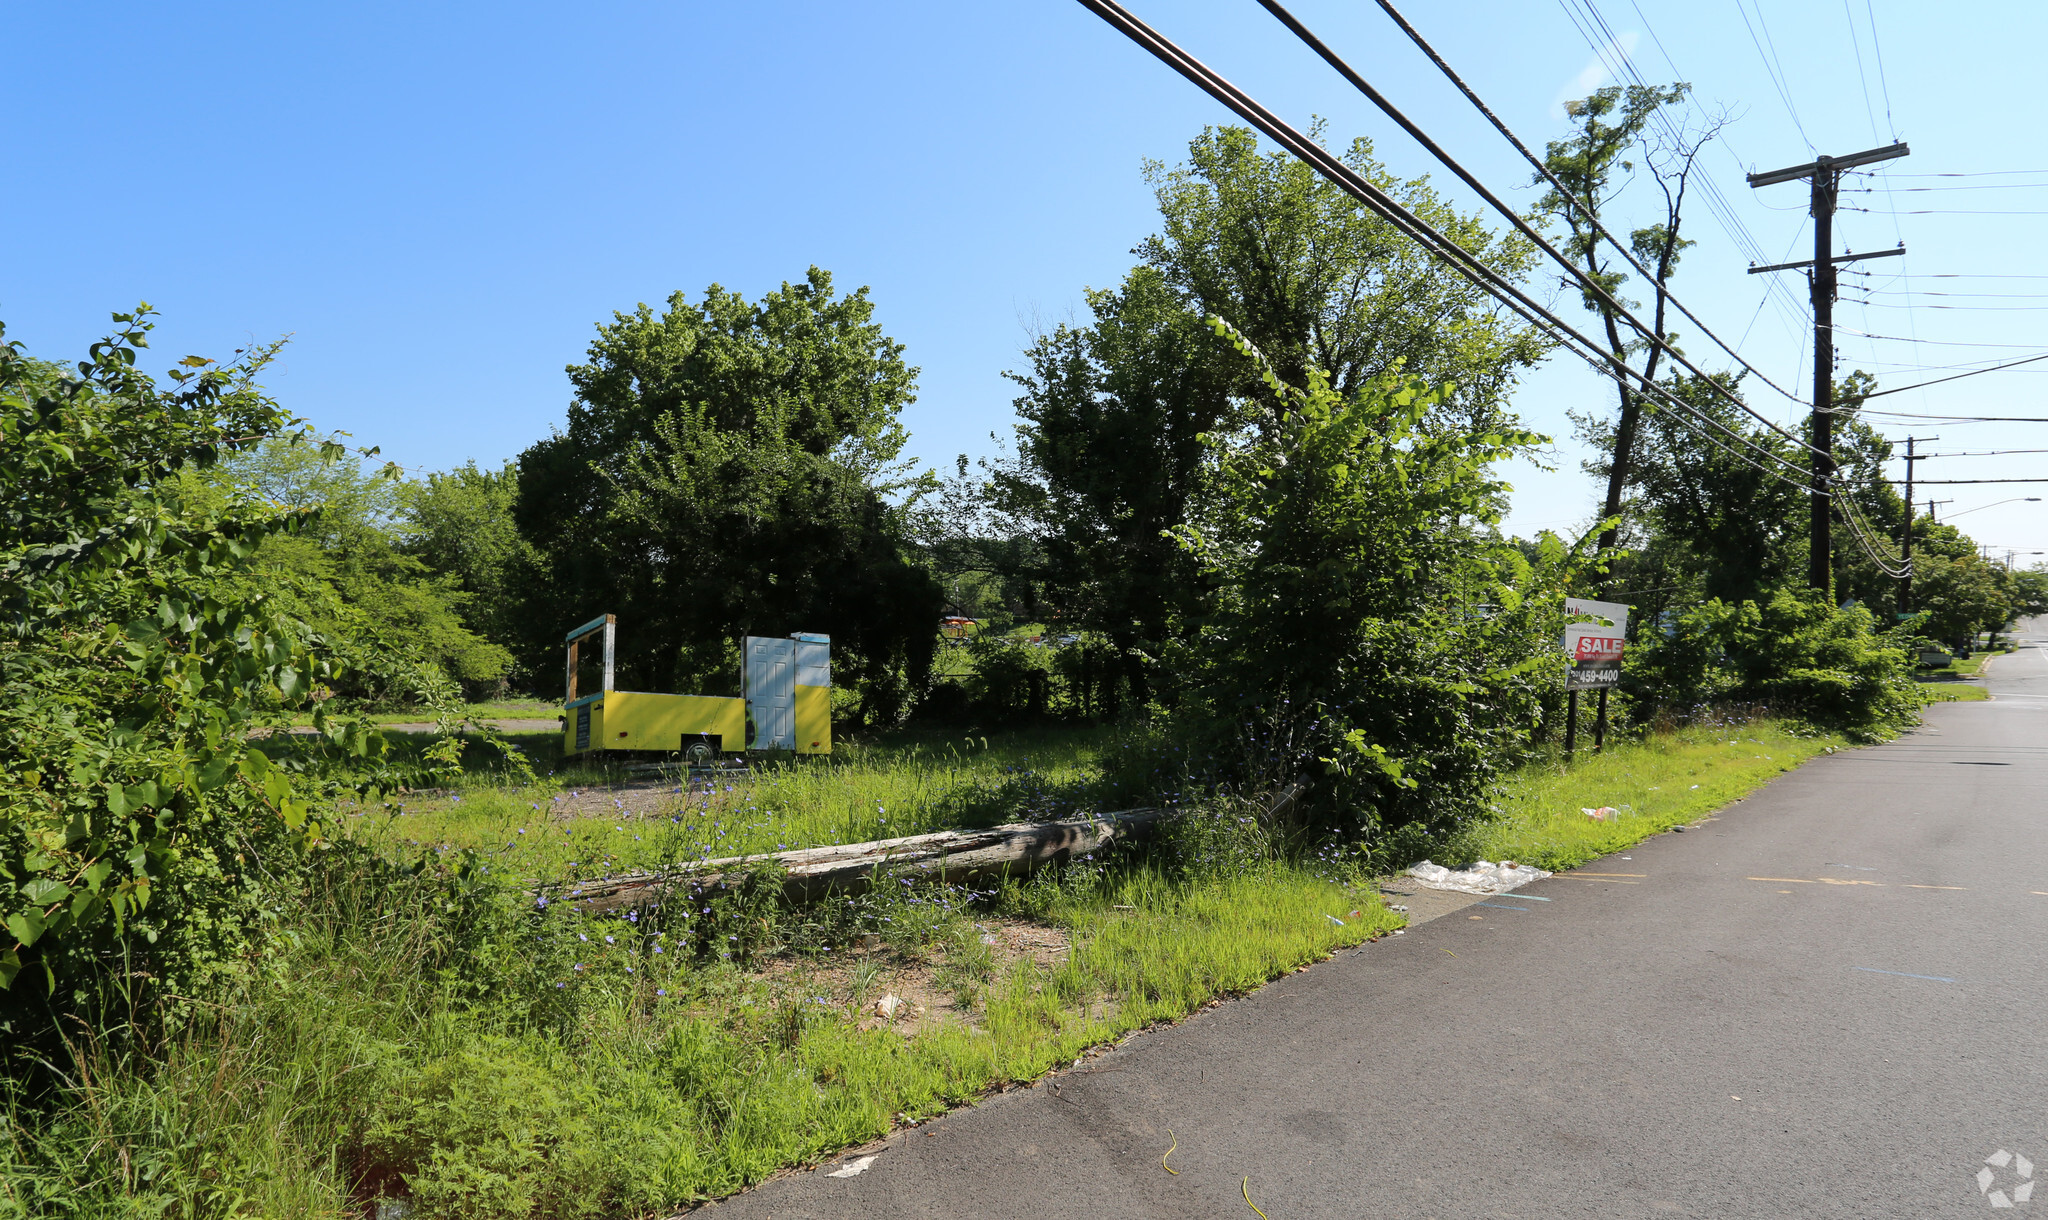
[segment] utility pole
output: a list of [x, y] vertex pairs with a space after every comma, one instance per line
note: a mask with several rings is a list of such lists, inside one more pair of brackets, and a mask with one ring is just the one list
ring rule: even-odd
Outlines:
[[1831, 596], [1830, 502], [1835, 464], [1832, 453], [1833, 379], [1832, 308], [1836, 294], [1836, 265], [1863, 259], [1904, 254], [1904, 247], [1867, 253], [1831, 255], [1832, 225], [1841, 171], [1858, 166], [1909, 155], [1908, 145], [1899, 143], [1842, 157], [1818, 156], [1814, 162], [1746, 177], [1751, 188], [1804, 179], [1809, 180], [1815, 236], [1814, 257], [1809, 261], [1749, 267], [1749, 274], [1809, 268], [1815, 321], [1813, 399], [1810, 434], [1813, 450], [1810, 501], [1809, 584]]
[[1915, 471], [1914, 463], [1931, 455], [1916, 455], [1914, 449], [1916, 442], [1939, 440], [1939, 436], [1923, 438], [1908, 437], [1904, 440], [1907, 447], [1904, 503], [1905, 507], [1905, 526], [1901, 549], [1906, 573], [1900, 580], [1898, 614], [1902, 618], [1912, 613], [1912, 571], [1913, 483]]

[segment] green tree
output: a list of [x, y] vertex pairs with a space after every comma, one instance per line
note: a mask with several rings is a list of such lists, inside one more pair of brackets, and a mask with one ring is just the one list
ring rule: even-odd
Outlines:
[[467, 598], [465, 617], [491, 643], [509, 648], [519, 640], [517, 586], [536, 561], [533, 548], [519, 532], [513, 514], [518, 488], [516, 465], [509, 463], [497, 471], [481, 469], [473, 462], [404, 486], [401, 550], [423, 562], [430, 571], [451, 579]]
[[363, 469], [364, 454], [336, 454], [337, 446], [320, 447], [272, 441], [235, 454], [221, 464], [217, 476], [232, 484], [230, 493], [303, 515], [304, 527], [266, 540], [255, 558], [256, 572], [243, 579], [278, 581], [294, 612], [349, 651], [337, 693], [375, 702], [407, 701], [415, 697], [420, 667], [430, 667], [479, 696], [493, 691], [510, 670], [511, 653], [468, 628], [464, 615], [472, 598], [454, 574], [440, 574], [408, 551], [407, 504], [418, 493], [393, 466], [374, 472]]
[[1973, 646], [1977, 632], [2001, 630], [2014, 616], [2014, 604], [2001, 570], [1981, 558], [1976, 543], [1954, 527], [1922, 517], [1914, 520], [1913, 595], [1915, 610], [1926, 614], [1918, 630], [1953, 649], [1966, 650]]
[[1347, 398], [1311, 365], [1306, 388], [1289, 387], [1241, 336], [1230, 337], [1258, 365], [1275, 406], [1273, 417], [1212, 438], [1199, 514], [1176, 534], [1218, 588], [1217, 606], [1181, 662], [1189, 667], [1193, 705], [1184, 723], [1198, 753], [1217, 758], [1224, 778], [1243, 786], [1305, 778], [1324, 827], [1373, 840], [1408, 825], [1437, 838], [1482, 817], [1495, 776], [1516, 761], [1535, 714], [1536, 684], [1547, 662], [1552, 682], [1561, 663], [1549, 641], [1562, 623], [1560, 597], [1571, 564], [1560, 547], [1545, 548], [1545, 570], [1533, 570], [1516, 548], [1489, 536], [1501, 487], [1492, 467], [1543, 440], [1529, 433], [1428, 423], [1451, 389], [1391, 375], [1368, 381]]
[[2023, 619], [2048, 614], [2048, 567], [2036, 565], [2029, 568], [2011, 573], [2010, 593], [2014, 619]]
[[[1338, 395], [1351, 395], [1384, 375], [1413, 375], [1449, 387], [1430, 407], [1451, 426], [1505, 421], [1505, 398], [1519, 371], [1541, 355], [1539, 338], [1357, 201], [1284, 152], [1262, 151], [1249, 128], [1205, 128], [1182, 165], [1146, 164], [1161, 210], [1161, 231], [1136, 248], [1142, 262], [1114, 289], [1089, 293], [1092, 321], [1043, 334], [1026, 353], [1015, 455], [995, 468], [991, 496], [1014, 533], [1035, 545], [1015, 552], [1041, 564], [1027, 575], [1058, 623], [1107, 637], [1121, 681], [1104, 687], [1112, 711], [1120, 688], [1142, 701], [1149, 693], [1149, 658], [1194, 631], [1207, 607], [1211, 587], [1187, 557], [1162, 544], [1162, 534], [1187, 523], [1205, 459], [1202, 437], [1276, 419], [1270, 391], [1251, 362], [1212, 341], [1204, 318], [1220, 316], [1267, 355], [1283, 383], [1302, 384], [1309, 368], [1321, 369]], [[1372, 159], [1370, 142], [1357, 139], [1344, 154], [1347, 163], [1510, 276], [1527, 271], [1530, 248], [1449, 207], [1422, 181], [1397, 181]]]
[[260, 958], [266, 914], [291, 897], [298, 848], [320, 833], [314, 802], [335, 792], [329, 747], [375, 759], [381, 741], [360, 724], [343, 727], [315, 708], [316, 737], [266, 739], [331, 674], [318, 637], [259, 582], [236, 581], [260, 546], [304, 519], [274, 506], [193, 494], [192, 475], [272, 438], [318, 443], [253, 380], [276, 347], [260, 347], [225, 367], [195, 356], [178, 362], [168, 391], [135, 367], [151, 326], [147, 307], [114, 316], [119, 328], [72, 371], [28, 358], [17, 343], [0, 343], [0, 599], [9, 625], [0, 642], [0, 990], [0, 1049], [10, 1075], [80, 1031], [73, 1022], [118, 969], [133, 1022], [162, 1023], [178, 996], [212, 996]]
[[1228, 425], [1235, 411], [1217, 339], [1155, 268], [1141, 266], [1129, 273], [1120, 289], [1088, 294], [1095, 321], [1088, 327], [1062, 326], [1038, 339], [1028, 353], [1032, 372], [1011, 376], [1025, 391], [1015, 402], [1021, 421], [1015, 458], [994, 470], [992, 496], [1000, 511], [1035, 543], [1042, 592], [1062, 625], [1101, 632], [1111, 640], [1130, 692], [1142, 703], [1148, 691], [1140, 656], [1153, 655], [1200, 612], [1206, 587], [1197, 569], [1168, 533], [1184, 524], [1206, 454], [1202, 436]]
[[620, 614], [620, 684], [708, 692], [731, 687], [737, 667], [737, 635], [811, 630], [833, 635], [836, 681], [861, 693], [861, 715], [882, 721], [896, 717], [929, 671], [941, 590], [910, 552], [909, 506], [926, 487], [896, 462], [905, 438], [899, 412], [914, 398], [916, 371], [875, 321], [866, 290], [835, 297], [829, 274], [813, 267], [805, 283], [769, 292], [757, 305], [714, 285], [696, 305], [678, 292], [659, 317], [645, 305], [600, 327], [586, 363], [567, 370], [576, 392], [565, 429], [521, 454], [513, 518], [534, 550], [533, 578], [519, 593], [524, 658], [532, 673], [550, 673], [558, 662], [561, 632], [601, 612]]
[[[1539, 174], [1537, 184], [1549, 186], [1537, 209], [1563, 223], [1566, 249], [1592, 286], [1581, 285], [1582, 302], [1601, 320], [1610, 355], [1619, 366], [1642, 354], [1641, 380], [1655, 383], [1665, 351], [1634, 332], [1616, 306], [1634, 306], [1619, 294], [1632, 276], [1601, 235], [1603, 211], [1636, 169], [1630, 155], [1638, 146], [1665, 204], [1663, 220], [1630, 232], [1630, 254], [1648, 273], [1656, 299], [1649, 325], [1656, 336], [1665, 337], [1669, 281], [1690, 241], [1681, 236], [1685, 192], [1699, 151], [1719, 130], [1719, 119], [1671, 144], [1645, 139], [1645, 129], [1660, 110], [1681, 103], [1691, 86], [1676, 84], [1662, 89], [1639, 85], [1604, 88], [1565, 107], [1578, 129], [1572, 137], [1548, 144], [1544, 165], [1564, 189], [1560, 191]], [[1631, 480], [1644, 397], [1629, 375], [1613, 368], [1619, 406], [1613, 426], [1605, 431], [1608, 452], [1601, 466], [1607, 482], [1602, 518], [1612, 522], [1598, 540], [1603, 554], [1617, 546], [1626, 490]]]
[[[1682, 374], [1663, 380], [1664, 391], [1692, 408], [1695, 418], [1658, 402], [1646, 403], [1635, 445], [1634, 470], [1618, 543], [1629, 549], [1626, 587], [1609, 588], [1610, 594], [1637, 607], [1631, 622], [1643, 624], [1714, 598], [1734, 603], [1759, 598], [1800, 571], [1805, 496], [1793, 447], [1776, 434], [1757, 427], [1730, 401], [1740, 399], [1739, 380], [1723, 377], [1715, 389]], [[1572, 418], [1595, 452], [1586, 469], [1603, 479], [1609, 472], [1615, 423], [1611, 417], [1574, 413]], [[1699, 416], [1727, 430], [1705, 440]]]
[[[1321, 369], [1335, 392], [1347, 397], [1375, 378], [1395, 372], [1454, 387], [1441, 405], [1480, 423], [1497, 422], [1519, 371], [1542, 357], [1544, 341], [1498, 304], [1333, 183], [1284, 151], [1261, 152], [1255, 133], [1244, 127], [1211, 127], [1190, 142], [1188, 161], [1173, 167], [1148, 161], [1144, 172], [1158, 200], [1163, 228], [1134, 251], [1181, 295], [1196, 317], [1221, 316], [1266, 353], [1283, 382], [1305, 385], [1309, 366]], [[1496, 235], [1475, 215], [1462, 214], [1435, 194], [1424, 180], [1399, 181], [1373, 158], [1371, 141], [1358, 137], [1342, 154], [1343, 162], [1510, 279], [1528, 271], [1535, 251], [1518, 237]], [[1263, 397], [1269, 393], [1254, 369], [1232, 360], [1233, 388], [1240, 396]]]

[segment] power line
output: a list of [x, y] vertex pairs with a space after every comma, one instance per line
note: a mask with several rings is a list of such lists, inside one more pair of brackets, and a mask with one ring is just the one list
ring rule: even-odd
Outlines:
[[1871, 0], [1865, 0], [1867, 22], [1869, 27], [1887, 118], [1887, 125], [1893, 138], [1897, 139], [1897, 126], [1893, 116], [1880, 40]]
[[1881, 140], [1884, 136], [1879, 130], [1876, 122], [1861, 51], [1860, 40], [1857, 34], [1850, 0], [1843, 0], [1845, 15], [1848, 25], [1863, 98], [1874, 140]]
[[[1589, 274], [1578, 267], [1377, 90], [1277, 0], [1260, 0], [1261, 5], [1414, 139], [1484, 199], [1530, 241], [1573, 275], [1588, 293], [1593, 294], [1678, 365], [1710, 385], [1743, 410], [1791, 440], [1798, 440], [1736, 397], [1690, 361], [1651, 326], [1637, 318]], [[1649, 280], [1663, 299], [1672, 300], [1666, 289], [1631, 257], [1628, 261]], [[1539, 162], [1539, 172], [1558, 189], [1562, 198], [1570, 199], [1570, 192]], [[1528, 156], [1528, 149], [1515, 139], [1514, 144]], [[1619, 248], [1610, 233], [1608, 240]]]
[[[1916, 304], [1910, 300], [1903, 302], [1886, 302], [1852, 299], [1850, 303], [1868, 307], [1909, 310], [1918, 309], [1985, 312], [2022, 312], [2048, 309], [2048, 305], [2012, 306], [1992, 305]], [[1907, 341], [1911, 342], [1923, 342], [1916, 337]]]
[[[1865, 399], [1943, 383], [1985, 373], [2004, 370], [2048, 360], [2048, 352], [2024, 359], [2002, 363], [1985, 368], [1969, 370], [1952, 376], [1895, 388], [1874, 391], [1864, 396]], [[2011, 420], [2006, 422], [2043, 422]], [[1989, 420], [1993, 417], [1970, 417]], [[1895, 412], [1882, 412], [1886, 414], [1902, 414]]]
[[1991, 210], [1969, 209], [1917, 209], [1895, 210], [1848, 206], [1844, 205], [1840, 210], [1882, 215], [1904, 216], [1927, 215], [2021, 216], [2037, 216], [2048, 215], [2048, 210]]
[[[1986, 190], [2048, 190], [2048, 182], [2034, 183], [2004, 183], [1966, 184], [1935, 186], [1886, 186], [1886, 193], [1909, 193]], [[1879, 188], [1866, 187], [1862, 188], [1849, 188], [1846, 193], [1876, 193]], [[1872, 174], [1868, 176], [1884, 181], [1888, 175]]]
[[1953, 453], [1939, 453], [1918, 455], [1925, 458], [1945, 458], [1966, 457], [1999, 456], [2019, 454], [2033, 454], [2048, 453], [2048, 449], [2022, 449], [2020, 450], [1961, 451]]
[[1773, 42], [1767, 55], [1764, 44], [1770, 41], [1768, 27], [1764, 23], [1761, 5], [1757, 10], [1757, 25], [1764, 25], [1764, 41], [1758, 41], [1756, 26], [1751, 25], [1749, 13], [1742, 0], [1734, 0], [1752, 41], [1763, 61], [1765, 69], [1802, 139], [1812, 151], [1814, 146], [1803, 126], [1791, 97], [1782, 66], [1778, 61]]
[[[1766, 252], [1709, 174], [1699, 184], [1710, 214], [1729, 237], [1752, 262], [1769, 262]], [[1639, 86], [1649, 88], [1630, 57], [1622, 56], [1618, 62], [1609, 60], [1605, 48], [1615, 42], [1613, 31], [1593, 0], [1576, 0], [1595, 24], [1608, 35], [1606, 45], [1593, 36], [1567, 11], [1567, 16], [1617, 80], [1625, 77]], [[1773, 280], [1768, 283], [1767, 294], [1796, 333], [1805, 329], [1807, 319], [1802, 304], [1783, 283]], [[1677, 65], [1639, 4], [1631, 3], [1675, 77], [1683, 81], [1687, 75]], [[1661, 108], [1655, 112], [1655, 120], [1674, 144], [1682, 142], [1680, 132]], [[1724, 131], [1716, 142], [1740, 171], [1743, 162]]]
[[2016, 344], [1974, 341], [1937, 340], [1875, 334], [1844, 327], [1838, 327], [1842, 332], [1877, 340], [1892, 341], [1944, 346], [1969, 346], [1995, 348], [2037, 349], [2039, 344]]
[[[1634, 257], [1633, 252], [1599, 221], [1482, 99], [1389, 0], [1378, 0], [1379, 6], [1440, 71], [1563, 199], [1645, 279], [1655, 285], [1655, 277]], [[1660, 286], [1657, 291], [1724, 351], [1776, 392], [1804, 406], [1804, 401], [1783, 388], [1739, 354], [1675, 296]], [[1353, 83], [1378, 102], [1376, 94], [1316, 38], [1276, 4], [1261, 2]], [[1406, 119], [1395, 119], [1406, 127]]]
[[[1267, 109], [1112, 0], [1079, 0], [1092, 12], [1249, 122], [1308, 165], [1373, 210], [1480, 289], [1590, 363], [1635, 379], [1647, 392], [1760, 453], [1802, 473], [1795, 463], [1703, 414], [1664, 387], [1642, 376], [1532, 299], [1506, 279]], [[1812, 493], [1826, 496], [1826, 488], [1815, 486]], [[1793, 486], [1805, 485], [1787, 478]]]

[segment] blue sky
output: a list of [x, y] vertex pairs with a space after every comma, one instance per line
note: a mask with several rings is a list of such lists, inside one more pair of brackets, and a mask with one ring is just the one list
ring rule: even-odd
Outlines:
[[[1155, 219], [1139, 162], [1179, 155], [1194, 132], [1228, 114], [1069, 0], [1014, 4], [754, 4], [10, 6], [10, 70], [0, 82], [14, 169], [0, 204], [0, 320], [37, 355], [72, 357], [103, 330], [107, 312], [145, 298], [163, 312], [157, 355], [208, 354], [291, 333], [271, 388], [299, 412], [419, 470], [508, 459], [561, 420], [569, 392], [562, 373], [609, 312], [716, 282], [753, 296], [820, 264], [845, 288], [870, 285], [883, 322], [924, 373], [908, 418], [914, 453], [938, 464], [1010, 430], [1010, 369], [1033, 329], [1074, 315], [1085, 287], [1114, 284]], [[1843, 362], [1905, 385], [1915, 369], [2048, 351], [2048, 259], [2033, 236], [2048, 210], [2048, 155], [2035, 83], [2048, 17], [2035, 5], [1597, 0], [1614, 42], [1653, 83], [1682, 78], [1736, 118], [1705, 163], [1742, 229], [1775, 259], [1811, 245], [1799, 186], [1749, 191], [1740, 174], [1907, 138], [1914, 148], [1837, 220], [1842, 241], [1858, 250], [1908, 244], [1837, 311], [1843, 335]], [[1411, 4], [1408, 15], [1530, 143], [1565, 133], [1558, 100], [1609, 80], [1580, 27], [1584, 3]], [[1295, 123], [1326, 115], [1334, 142], [1366, 133], [1398, 174], [1434, 172], [1425, 156], [1248, 0], [1152, 2], [1135, 10]], [[1294, 10], [1511, 201], [1532, 201], [1520, 163], [1369, 3], [1302, 0]], [[1701, 207], [1676, 291], [1776, 380], [1806, 384], [1805, 325], [1792, 305], [1768, 302], [1741, 246]], [[1516, 403], [1528, 423], [1559, 438], [1555, 472], [1518, 468], [1513, 529], [1577, 526], [1596, 501], [1563, 411], [1609, 405], [1611, 389], [1562, 358], [1527, 378]], [[1885, 399], [1900, 411], [2041, 415], [2045, 363]], [[2048, 503], [1989, 506], [1962, 523], [1989, 545], [2048, 552]], [[1937, 451], [2048, 447], [2048, 425], [1918, 425]], [[2048, 472], [2048, 454], [1923, 463], [1925, 477], [2021, 477]], [[2048, 490], [2048, 484], [1945, 488], [1956, 512]], [[1647, 220], [1649, 199], [1633, 192], [1613, 205], [1617, 219]], [[1757, 386], [1752, 402], [1788, 422], [1797, 409]], [[1906, 177], [2035, 170], [2002, 178]]]

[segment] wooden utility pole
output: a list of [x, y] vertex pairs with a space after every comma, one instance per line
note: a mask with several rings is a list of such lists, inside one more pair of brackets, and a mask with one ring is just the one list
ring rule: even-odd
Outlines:
[[1899, 143], [1842, 157], [1818, 156], [1813, 163], [1747, 176], [1751, 188], [1804, 179], [1810, 182], [1815, 239], [1813, 260], [1749, 267], [1749, 274], [1809, 268], [1814, 314], [1814, 367], [1810, 437], [1812, 469], [1810, 499], [1809, 582], [1816, 590], [1831, 593], [1830, 503], [1835, 465], [1832, 453], [1833, 380], [1832, 308], [1836, 294], [1836, 265], [1861, 259], [1904, 254], [1904, 247], [1867, 253], [1831, 255], [1832, 225], [1841, 171], [1910, 154], [1907, 144]]
[[1913, 486], [1915, 471], [1914, 463], [1932, 455], [1915, 455], [1914, 448], [1917, 441], [1938, 441], [1939, 437], [1918, 438], [1909, 436], [1905, 440], [1907, 448], [1904, 503], [1905, 509], [1905, 525], [1901, 548], [1906, 574], [1900, 579], [1898, 613], [1902, 618], [1912, 612], [1912, 535], [1914, 515]]

